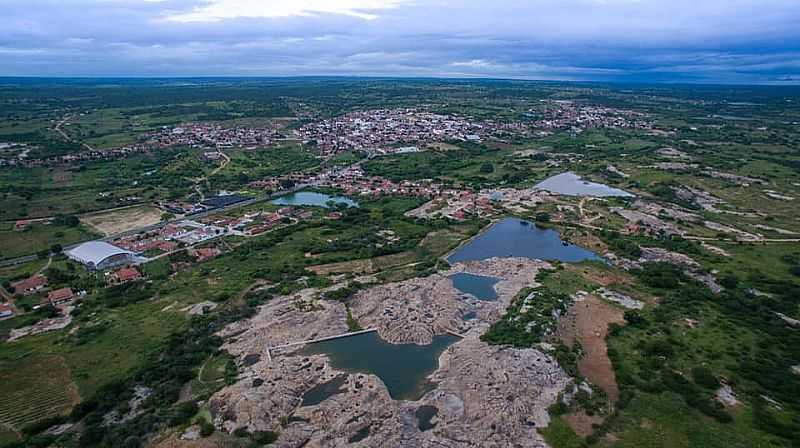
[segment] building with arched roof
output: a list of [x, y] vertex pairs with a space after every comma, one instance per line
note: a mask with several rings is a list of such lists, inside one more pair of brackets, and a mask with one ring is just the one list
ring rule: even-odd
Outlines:
[[136, 262], [136, 254], [113, 245], [102, 241], [91, 241], [80, 245], [72, 249], [65, 252], [68, 257], [83, 264], [87, 269], [94, 270], [104, 270], [119, 266]]

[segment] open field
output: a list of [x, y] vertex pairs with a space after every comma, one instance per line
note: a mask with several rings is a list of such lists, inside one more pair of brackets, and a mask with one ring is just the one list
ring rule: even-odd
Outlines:
[[622, 310], [597, 298], [593, 295], [589, 295], [583, 301], [575, 303], [560, 322], [559, 335], [568, 347], [574, 346], [575, 342], [579, 342], [583, 350], [583, 355], [578, 362], [578, 369], [580, 374], [602, 389], [613, 403], [619, 399], [619, 392], [615, 377], [613, 368], [607, 354], [606, 339], [608, 332], [608, 326], [613, 323], [620, 324], [624, 322]]
[[77, 388], [71, 378], [70, 371], [60, 355], [39, 355], [28, 353], [16, 357], [0, 356], [0, 392], [4, 398], [0, 402], [0, 425], [18, 431], [26, 425], [44, 418], [67, 414], [79, 400]]
[[159, 223], [161, 219], [162, 212], [157, 208], [150, 206], [135, 206], [104, 212], [93, 213], [80, 216], [81, 221], [103, 235], [110, 235], [148, 226]]
[[57, 244], [64, 246], [92, 239], [98, 235], [84, 226], [72, 227], [59, 226], [52, 224], [45, 224], [38, 222], [34, 222], [27, 228], [23, 230], [6, 230], [0, 231], [0, 258], [12, 258], [34, 254], [40, 251], [49, 250], [52, 245]]

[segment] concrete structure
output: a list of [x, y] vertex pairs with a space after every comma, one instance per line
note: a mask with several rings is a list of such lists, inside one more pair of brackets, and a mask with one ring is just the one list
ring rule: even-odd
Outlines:
[[120, 248], [108, 243], [101, 241], [92, 241], [80, 245], [66, 252], [68, 257], [83, 264], [87, 269], [94, 270], [103, 270], [127, 264], [131, 264], [135, 262], [135, 253]]

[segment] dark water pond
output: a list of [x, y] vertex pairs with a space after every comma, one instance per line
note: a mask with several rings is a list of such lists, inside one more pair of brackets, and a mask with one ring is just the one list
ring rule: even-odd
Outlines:
[[500, 280], [493, 277], [483, 276], [467, 273], [458, 273], [450, 276], [455, 288], [480, 300], [492, 301], [497, 299], [497, 294], [493, 286]]
[[415, 415], [418, 421], [418, 429], [423, 432], [431, 429], [435, 427], [436, 425], [432, 423], [432, 419], [438, 414], [438, 410], [435, 406], [427, 405], [422, 405], [415, 411]]
[[551, 261], [556, 260], [564, 262], [578, 262], [588, 260], [604, 260], [590, 250], [574, 245], [565, 245], [557, 231], [550, 229], [540, 229], [531, 222], [514, 218], [507, 218], [494, 225], [488, 230], [462, 247], [447, 259], [451, 264], [461, 262], [483, 260], [494, 257], [521, 257]]
[[314, 406], [331, 397], [344, 391], [342, 387], [345, 383], [347, 379], [347, 375], [340, 375], [326, 382], [319, 384], [308, 391], [303, 396], [302, 406]]
[[302, 355], [319, 354], [326, 354], [335, 368], [345, 371], [375, 374], [385, 383], [393, 399], [416, 400], [433, 388], [426, 378], [438, 367], [438, 357], [448, 346], [457, 341], [457, 337], [448, 335], [435, 337], [432, 344], [424, 346], [412, 344], [391, 344], [381, 339], [376, 332], [374, 332], [306, 345], [301, 351]]
[[313, 192], [299, 192], [280, 197], [272, 201], [272, 204], [286, 206], [315, 206], [329, 208], [329, 203], [344, 204], [350, 207], [358, 207], [358, 203], [348, 198], [341, 196], [333, 196], [321, 193]]

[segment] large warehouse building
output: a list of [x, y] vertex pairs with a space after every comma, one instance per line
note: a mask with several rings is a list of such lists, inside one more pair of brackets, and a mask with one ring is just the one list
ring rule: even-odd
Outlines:
[[102, 241], [91, 241], [80, 245], [70, 250], [66, 251], [66, 255], [70, 258], [83, 264], [87, 269], [94, 270], [106, 270], [117, 266], [134, 263], [136, 262], [136, 254]]

